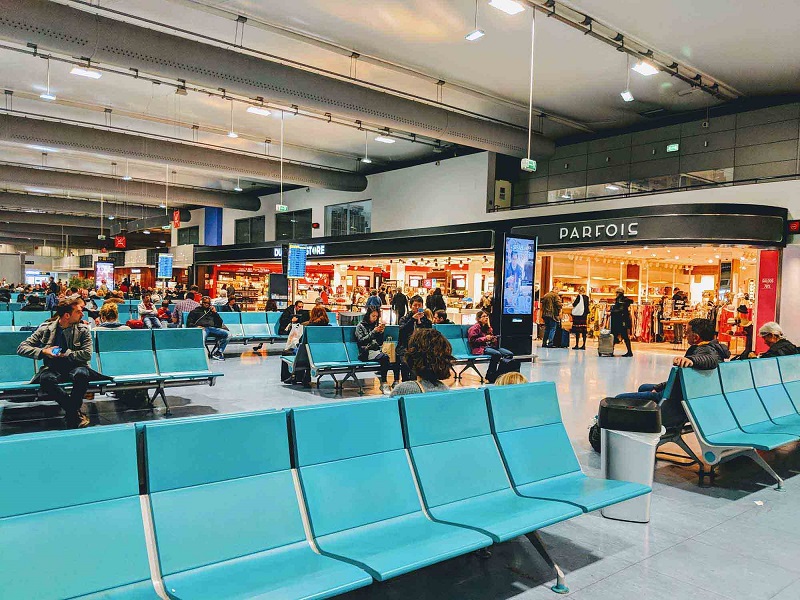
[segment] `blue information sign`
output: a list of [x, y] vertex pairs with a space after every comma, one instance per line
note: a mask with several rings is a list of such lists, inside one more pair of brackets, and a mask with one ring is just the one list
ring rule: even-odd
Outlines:
[[305, 277], [306, 273], [307, 247], [303, 245], [289, 244], [289, 250], [287, 274], [288, 278], [293, 278], [297, 279]]
[[173, 256], [170, 254], [159, 254], [158, 257], [157, 274], [157, 278], [161, 278], [168, 279], [172, 278], [173, 272]]

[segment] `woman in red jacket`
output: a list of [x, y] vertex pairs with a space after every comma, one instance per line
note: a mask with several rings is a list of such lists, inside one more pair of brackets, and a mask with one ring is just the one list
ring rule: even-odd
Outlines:
[[489, 355], [491, 358], [489, 366], [486, 374], [486, 378], [489, 383], [493, 383], [497, 376], [497, 371], [500, 360], [504, 358], [511, 358], [514, 356], [512, 352], [506, 349], [499, 347], [499, 338], [493, 334], [493, 330], [489, 322], [489, 313], [480, 310], [477, 314], [477, 322], [468, 331], [468, 340], [471, 352], [476, 355]]

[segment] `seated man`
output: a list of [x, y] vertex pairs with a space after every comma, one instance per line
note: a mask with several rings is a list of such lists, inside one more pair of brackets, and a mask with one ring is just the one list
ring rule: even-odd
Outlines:
[[139, 318], [143, 321], [145, 327], [150, 329], [155, 328], [162, 328], [161, 320], [158, 317], [156, 305], [153, 302], [151, 294], [145, 292], [142, 296], [141, 303], [139, 304], [138, 311]]
[[[708, 319], [696, 318], [688, 322], [686, 330], [686, 339], [690, 345], [683, 357], [676, 357], [673, 361], [674, 366], [704, 370], [712, 370], [731, 356], [729, 350], [715, 339], [716, 332], [714, 322]], [[625, 393], [615, 396], [619, 398], [650, 400], [658, 401], [666, 387], [666, 382], [655, 384], [642, 384], [636, 393]]]
[[297, 324], [304, 325], [309, 319], [309, 312], [304, 310], [304, 302], [298, 299], [294, 304], [289, 306], [282, 314], [279, 319], [278, 326], [278, 335], [287, 335], [292, 325]]
[[209, 334], [213, 335], [218, 341], [218, 350], [213, 354], [211, 358], [217, 360], [224, 360], [224, 354], [229, 338], [229, 333], [224, 324], [220, 316], [212, 305], [210, 296], [203, 296], [200, 305], [191, 311], [187, 316], [186, 327], [199, 327], [203, 329], [203, 339], [205, 340]]
[[31, 294], [27, 299], [28, 303], [19, 310], [23, 311], [45, 311], [46, 309], [39, 296]]
[[[91, 424], [88, 418], [81, 410], [83, 400], [89, 387], [90, 381], [107, 378], [89, 368], [92, 351], [92, 342], [89, 328], [80, 322], [83, 316], [82, 301], [74, 299], [61, 301], [56, 308], [56, 318], [43, 324], [28, 338], [19, 345], [17, 352], [20, 356], [43, 361], [43, 366], [30, 383], [39, 383], [46, 395], [57, 402], [65, 412], [66, 424], [68, 428], [83, 428]], [[74, 385], [69, 395], [58, 384], [70, 382]]]
[[446, 310], [438, 309], [434, 314], [434, 318], [433, 323], [441, 325], [448, 324], [453, 324], [455, 323], [448, 318]]
[[[768, 346], [768, 350], [760, 355], [761, 358], [768, 358], [798, 354], [798, 348], [791, 342], [783, 336], [783, 332], [778, 323], [773, 321], [765, 323], [759, 330], [758, 334]], [[755, 353], [750, 353], [749, 358], [755, 358]]]

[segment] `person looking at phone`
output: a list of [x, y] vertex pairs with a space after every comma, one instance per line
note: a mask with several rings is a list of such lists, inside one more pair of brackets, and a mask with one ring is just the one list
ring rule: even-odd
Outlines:
[[432, 322], [425, 316], [423, 299], [418, 295], [414, 295], [410, 300], [410, 312], [404, 315], [398, 323], [399, 329], [396, 351], [397, 360], [400, 365], [402, 381], [407, 381], [415, 379], [415, 377], [404, 359], [408, 346], [408, 342], [411, 336], [416, 329], [432, 329]]
[[[388, 373], [390, 366], [390, 357], [382, 351], [385, 334], [385, 324], [380, 321], [380, 307], [368, 306], [362, 320], [356, 328], [354, 333], [359, 352], [358, 357], [360, 361], [373, 361], [379, 364], [378, 372], [380, 380], [381, 393], [388, 394], [390, 390], [387, 380]], [[395, 383], [398, 375], [395, 371]]]
[[513, 358], [513, 352], [499, 346], [499, 339], [494, 333], [490, 323], [489, 314], [483, 311], [478, 311], [476, 318], [477, 322], [469, 328], [467, 335], [470, 349], [473, 354], [478, 355], [487, 355], [491, 358], [489, 366], [486, 374], [486, 378], [489, 383], [493, 383], [497, 377], [497, 371], [501, 359], [506, 358]]
[[309, 320], [309, 312], [305, 310], [303, 301], [297, 300], [294, 304], [290, 306], [284, 311], [279, 319], [278, 325], [279, 329], [279, 334], [284, 335], [288, 334], [290, 327], [295, 324], [303, 324]]
[[[55, 308], [56, 318], [43, 324], [29, 337], [18, 346], [17, 354], [28, 358], [43, 361], [43, 366], [31, 380], [31, 384], [38, 383], [48, 398], [56, 401], [64, 411], [67, 428], [82, 428], [90, 425], [89, 419], [81, 410], [84, 397], [89, 387], [89, 382], [107, 378], [89, 367], [92, 351], [92, 342], [89, 328], [81, 322], [83, 317], [83, 301], [76, 299], [68, 299], [60, 302]], [[69, 394], [58, 385], [65, 383], [72, 383], [72, 389]]]

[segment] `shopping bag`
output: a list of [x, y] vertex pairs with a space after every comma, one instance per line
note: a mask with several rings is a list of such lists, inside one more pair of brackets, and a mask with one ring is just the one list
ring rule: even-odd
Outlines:
[[565, 316], [562, 317], [561, 324], [561, 328], [566, 331], [571, 331], [572, 327], [572, 322], [570, 318], [565, 315]]
[[303, 326], [296, 323], [291, 326], [285, 346], [284, 350], [292, 349], [298, 346], [302, 337], [303, 331]]
[[390, 363], [396, 363], [396, 342], [394, 342], [390, 336], [382, 343], [381, 352], [385, 354], [389, 357]]

